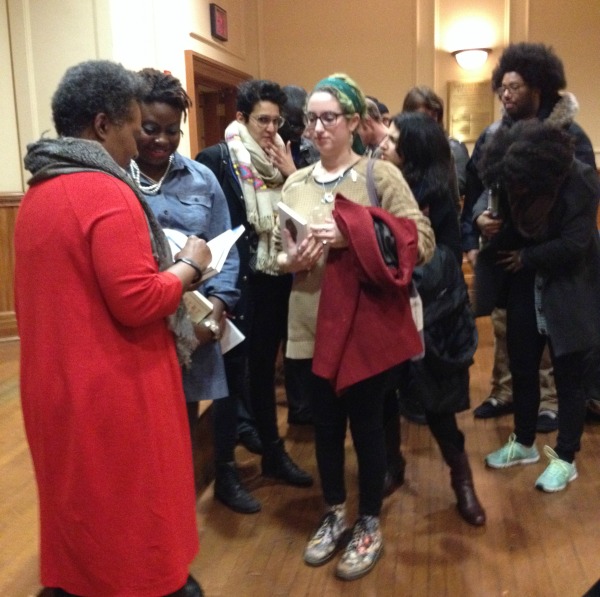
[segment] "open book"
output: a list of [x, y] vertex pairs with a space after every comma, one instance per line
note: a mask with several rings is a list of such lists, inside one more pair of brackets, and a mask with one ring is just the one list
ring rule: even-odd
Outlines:
[[279, 220], [281, 231], [282, 245], [284, 250], [288, 253], [287, 239], [283, 232], [285, 228], [289, 231], [292, 238], [297, 245], [301, 243], [308, 235], [308, 223], [306, 219], [297, 212], [282, 202], [278, 202], [277, 206], [278, 208]]
[[[201, 281], [203, 282], [220, 272], [232, 247], [246, 229], [241, 225], [234, 229], [230, 229], [224, 232], [207, 242], [212, 254], [212, 258], [210, 264], [203, 274]], [[175, 255], [183, 248], [187, 240], [187, 235], [177, 230], [165, 228], [163, 230], [170, 244], [172, 254]]]

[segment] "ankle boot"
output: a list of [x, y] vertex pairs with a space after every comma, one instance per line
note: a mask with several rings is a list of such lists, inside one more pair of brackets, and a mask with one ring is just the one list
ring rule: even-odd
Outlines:
[[486, 514], [476, 495], [473, 482], [472, 474], [467, 456], [465, 452], [459, 452], [446, 459], [451, 469], [451, 485], [455, 493], [457, 500], [457, 506], [460, 514], [465, 521], [475, 526], [481, 526], [485, 524], [486, 520]]
[[309, 487], [313, 485], [313, 480], [312, 476], [298, 467], [292, 460], [285, 450], [283, 445], [283, 441], [280, 439], [269, 445], [265, 445], [262, 461], [262, 472], [263, 476], [278, 479], [290, 485], [301, 487]]
[[239, 513], [248, 514], [259, 512], [261, 509], [261, 503], [253, 497], [242, 484], [234, 462], [228, 463], [217, 463], [215, 473], [215, 479], [214, 492], [215, 498], [234, 511]]
[[384, 497], [388, 496], [404, 483], [404, 478], [406, 462], [401, 452], [400, 445], [400, 421], [399, 416], [393, 416], [384, 426], [385, 447], [386, 455], [386, 472], [384, 484]]

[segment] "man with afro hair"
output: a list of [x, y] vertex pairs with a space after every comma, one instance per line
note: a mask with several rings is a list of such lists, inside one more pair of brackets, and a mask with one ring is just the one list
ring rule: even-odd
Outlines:
[[[473, 206], [482, 193], [487, 192], [478, 168], [484, 146], [499, 129], [512, 127], [517, 122], [534, 119], [564, 130], [573, 140], [575, 157], [595, 168], [595, 159], [591, 142], [581, 127], [573, 122], [579, 106], [573, 94], [563, 91], [567, 84], [562, 61], [549, 46], [539, 43], [523, 43], [510, 44], [502, 54], [492, 74], [492, 89], [502, 103], [503, 113], [502, 118], [488, 127], [478, 139], [467, 167], [467, 176], [465, 200], [461, 218], [461, 229], [463, 248], [471, 263], [475, 264], [479, 247], [480, 230], [473, 220]], [[512, 378], [509, 370], [506, 346], [506, 311], [502, 308], [494, 308], [491, 314], [495, 340], [494, 363], [490, 395], [473, 411], [476, 418], [496, 417], [513, 411], [512, 392]], [[558, 425], [556, 392], [551, 364], [546, 349], [540, 367], [540, 378], [542, 397], [538, 415], [537, 430], [544, 432], [554, 431]], [[490, 314], [490, 309], [485, 310], [480, 300], [478, 308], [478, 315]]]

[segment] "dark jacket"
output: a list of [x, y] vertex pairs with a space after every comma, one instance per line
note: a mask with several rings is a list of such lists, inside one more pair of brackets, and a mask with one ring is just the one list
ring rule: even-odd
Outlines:
[[[486, 128], [477, 141], [467, 165], [465, 197], [461, 218], [461, 234], [463, 251], [468, 251], [479, 248], [479, 240], [480, 232], [474, 222], [479, 214], [475, 214], [473, 210], [475, 204], [485, 190], [478, 171], [478, 166], [482, 156], [485, 143], [501, 126], [511, 126], [514, 122], [506, 113], [503, 118]], [[573, 121], [578, 108], [577, 101], [571, 93], [564, 93], [552, 107], [548, 108], [542, 107], [538, 115], [539, 120], [564, 128], [573, 138], [575, 146], [575, 157], [596, 169], [595, 156], [590, 140], [581, 127]]]
[[227, 146], [223, 141], [200, 152], [195, 159], [206, 166], [214, 173], [222, 188], [227, 201], [230, 214], [232, 228], [243, 224], [246, 230], [236, 244], [239, 256], [240, 264], [237, 286], [241, 294], [240, 298], [231, 315], [235, 318], [235, 323], [247, 337], [249, 330], [249, 323], [247, 319], [249, 295], [248, 286], [252, 272], [251, 263], [256, 250], [257, 238], [252, 226], [247, 222], [245, 203], [241, 187], [234, 171]]
[[408, 399], [422, 403], [428, 411], [436, 413], [455, 413], [469, 408], [469, 368], [472, 363], [478, 340], [473, 313], [469, 304], [467, 289], [461, 267], [462, 257], [457, 216], [450, 193], [428, 195], [426, 192], [416, 197], [421, 208], [427, 210], [436, 238], [436, 247], [433, 259], [425, 265], [415, 268], [413, 278], [423, 302], [424, 318], [425, 355], [423, 359], [405, 364], [403, 394], [408, 392]]
[[[496, 264], [498, 250], [521, 249], [521, 259], [524, 266], [536, 271], [541, 287], [542, 307], [554, 352], [557, 356], [600, 346], [600, 242], [597, 229], [596, 216], [600, 194], [600, 183], [596, 170], [574, 159], [569, 175], [561, 187], [556, 202], [549, 215], [549, 229], [546, 240], [538, 242], [523, 238], [516, 230], [512, 222], [506, 198], [500, 197], [500, 207], [504, 224], [501, 230], [479, 254], [475, 281], [479, 307], [478, 314], [485, 315], [483, 305], [488, 312], [496, 305], [501, 307], [511, 276]], [[482, 205], [477, 204], [475, 210], [480, 211]]]

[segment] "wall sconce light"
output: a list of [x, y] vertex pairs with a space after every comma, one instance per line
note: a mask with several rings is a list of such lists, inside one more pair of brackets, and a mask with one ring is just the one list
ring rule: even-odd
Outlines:
[[482, 67], [487, 60], [488, 56], [491, 52], [491, 48], [475, 48], [471, 49], [456, 50], [452, 53], [460, 67], [466, 70], [475, 70]]

